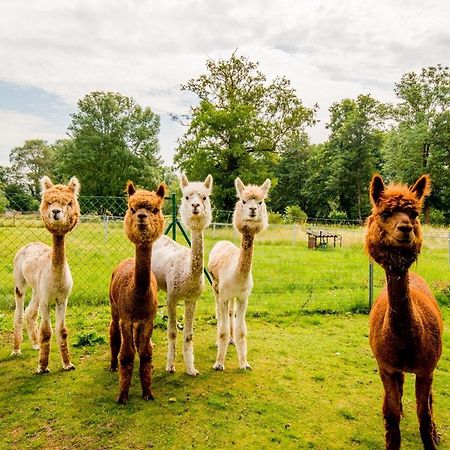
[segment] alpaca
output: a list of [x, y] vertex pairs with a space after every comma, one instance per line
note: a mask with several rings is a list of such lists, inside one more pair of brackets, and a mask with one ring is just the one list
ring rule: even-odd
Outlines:
[[154, 319], [157, 309], [157, 281], [151, 270], [151, 250], [153, 242], [162, 234], [164, 225], [164, 217], [161, 210], [164, 201], [165, 187], [162, 183], [155, 193], [144, 190], [137, 190], [130, 180], [127, 185], [128, 205], [124, 221], [124, 230], [129, 240], [135, 244], [135, 258], [123, 260], [112, 273], [109, 293], [110, 299], [112, 320], [110, 325], [111, 371], [117, 371], [120, 362], [119, 378], [120, 390], [116, 402], [124, 404], [128, 402], [128, 395], [132, 376], [135, 353], [137, 349], [140, 359], [140, 378], [143, 396], [144, 400], [154, 400], [151, 388], [152, 376], [152, 345], [151, 340]]
[[[40, 206], [40, 214], [46, 228], [52, 234], [53, 246], [51, 247], [39, 242], [30, 243], [18, 251], [14, 259], [14, 268], [15, 298], [16, 306], [14, 318], [14, 344], [13, 355], [20, 354], [20, 348], [23, 337], [23, 321], [24, 315], [30, 340], [33, 348], [39, 350], [39, 360], [37, 374], [50, 373], [48, 366], [50, 347], [50, 340], [52, 332], [49, 307], [52, 300], [56, 300], [56, 325], [57, 341], [62, 360], [64, 370], [74, 370], [75, 366], [70, 361], [67, 339], [68, 334], [65, 322], [65, 317], [68, 299], [73, 283], [70, 270], [65, 255], [65, 235], [73, 229], [78, 222], [80, 214], [79, 205], [77, 199], [80, 187], [76, 177], [72, 177], [68, 185], [54, 185], [48, 176], [44, 176], [41, 180], [42, 198]], [[24, 314], [24, 298], [27, 285], [32, 288], [31, 300]], [[39, 331], [37, 325], [38, 311], [40, 312], [41, 320]]]
[[270, 186], [269, 178], [260, 186], [249, 185], [245, 186], [238, 176], [235, 181], [235, 185], [239, 199], [235, 207], [233, 218], [234, 227], [242, 234], [240, 249], [228, 241], [220, 241], [210, 251], [208, 269], [213, 279], [213, 289], [216, 306], [216, 314], [218, 322], [217, 337], [217, 344], [218, 348], [216, 361], [213, 368], [220, 371], [224, 370], [224, 363], [229, 341], [235, 342], [240, 369], [252, 369], [247, 360], [247, 345], [246, 341], [247, 329], [245, 317], [249, 296], [253, 287], [252, 268], [253, 247], [255, 234], [267, 228], [268, 222], [266, 206], [264, 201]]
[[373, 209], [367, 223], [366, 249], [371, 257], [385, 269], [387, 284], [376, 301], [370, 315], [370, 344], [379, 367], [379, 371], [385, 393], [383, 408], [386, 448], [391, 449], [400, 449], [401, 436], [399, 424], [402, 413], [402, 400], [404, 372], [414, 373], [416, 377], [416, 399], [421, 438], [425, 449], [435, 449], [439, 440], [432, 414], [432, 394], [431, 389], [434, 372], [442, 351], [442, 319], [438, 305], [425, 281], [417, 275], [409, 272], [409, 268], [417, 259], [422, 243], [422, 233], [418, 216], [425, 197], [429, 192], [430, 181], [427, 175], [420, 177], [411, 189], [404, 185], [393, 184], [385, 186], [380, 175], [374, 175], [371, 182], [370, 192]]
[[186, 176], [182, 174], [180, 181], [182, 196], [180, 211], [182, 223], [191, 230], [192, 248], [183, 247], [166, 236], [163, 236], [156, 241], [153, 247], [152, 254], [154, 261], [152, 269], [157, 279], [159, 289], [167, 292], [168, 326], [168, 349], [166, 370], [171, 373], [175, 372], [175, 361], [177, 330], [176, 307], [180, 301], [184, 299], [185, 309], [185, 316], [183, 334], [183, 355], [187, 374], [195, 377], [199, 373], [194, 364], [193, 337], [193, 325], [196, 302], [204, 289], [203, 262], [204, 247], [203, 242], [203, 230], [210, 225], [211, 217], [211, 209], [210, 198], [213, 180], [211, 175], [208, 175], [204, 182], [189, 182]]

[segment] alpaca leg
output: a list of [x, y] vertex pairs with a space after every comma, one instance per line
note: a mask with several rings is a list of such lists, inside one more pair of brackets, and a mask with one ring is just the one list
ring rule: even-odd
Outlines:
[[400, 430], [401, 404], [401, 392], [400, 381], [402, 377], [400, 373], [390, 373], [380, 368], [380, 376], [383, 383], [385, 393], [383, 407], [384, 426], [386, 431], [385, 435], [386, 443], [386, 449], [391, 450], [396, 450], [400, 448], [401, 436]]
[[33, 349], [37, 350], [39, 349], [38, 336], [38, 320], [39, 302], [39, 298], [35, 290], [33, 290], [30, 302], [25, 311], [24, 315], [27, 327], [29, 338]]
[[15, 301], [14, 326], [14, 341], [12, 355], [19, 355], [21, 352], [20, 347], [23, 340], [23, 326], [24, 304], [24, 289], [16, 286], [15, 289]]
[[121, 339], [119, 323], [118, 319], [112, 318], [110, 325], [110, 342], [111, 356], [110, 371], [117, 371], [118, 367], [118, 356], [120, 349], [121, 343]]
[[65, 323], [65, 319], [67, 303], [67, 298], [61, 301], [57, 301], [56, 306], [56, 331], [58, 347], [62, 358], [63, 365], [63, 369], [67, 371], [71, 370], [75, 370], [75, 366], [70, 362], [70, 356], [69, 352], [67, 339], [68, 333], [67, 328]]
[[185, 301], [185, 320], [183, 334], [183, 355], [187, 374], [192, 376], [196, 376], [200, 373], [198, 371], [194, 366], [193, 332], [193, 326], [196, 303], [194, 299], [194, 301]]
[[139, 345], [138, 349], [140, 358], [140, 378], [142, 390], [142, 393], [144, 400], [153, 400], [154, 398], [151, 387], [152, 383], [152, 356], [153, 350], [151, 342], [151, 337], [153, 329], [153, 325], [151, 323], [147, 323], [136, 330], [139, 335]]
[[431, 388], [433, 379], [432, 376], [426, 376], [422, 377], [416, 376], [416, 392], [417, 412], [421, 437], [425, 449], [430, 450], [436, 450], [439, 439], [433, 419], [432, 412], [432, 397]]
[[117, 398], [117, 403], [125, 404], [128, 402], [129, 388], [130, 387], [133, 369], [135, 350], [133, 339], [133, 332], [132, 325], [120, 322], [121, 340], [121, 346], [119, 354], [120, 367], [119, 372], [119, 394]]
[[247, 343], [246, 339], [247, 333], [247, 327], [245, 317], [248, 302], [245, 299], [244, 301], [238, 300], [237, 302], [236, 313], [235, 338], [236, 348], [238, 356], [239, 366], [242, 369], [251, 369], [251, 367], [247, 360]]
[[235, 299], [231, 299], [233, 300], [230, 300], [228, 309], [230, 325], [230, 339], [229, 343], [233, 345], [234, 345], [236, 341], [235, 336], [234, 328], [235, 324], [236, 307], [235, 303]]
[[176, 303], [170, 299], [169, 294], [167, 294], [168, 323], [167, 327], [168, 345], [168, 349], [166, 371], [173, 373], [175, 372], [175, 366], [176, 344], [177, 334], [176, 311]]
[[49, 308], [48, 304], [41, 301], [39, 309], [40, 309], [41, 321], [39, 329], [39, 361], [37, 371], [38, 374], [41, 374], [50, 372], [48, 365], [50, 349], [50, 341], [52, 333], [52, 329], [50, 319], [50, 315]]
[[229, 341], [230, 337], [230, 330], [228, 308], [228, 301], [224, 301], [218, 295], [218, 303], [217, 307], [218, 317], [218, 327], [217, 331], [218, 349], [217, 354], [216, 361], [213, 367], [215, 370], [219, 370], [221, 371], [225, 369], [224, 362], [227, 351]]

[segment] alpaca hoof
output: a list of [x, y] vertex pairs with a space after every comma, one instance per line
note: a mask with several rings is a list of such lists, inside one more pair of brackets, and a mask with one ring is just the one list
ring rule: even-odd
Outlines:
[[19, 356], [21, 355], [21, 351], [20, 349], [16, 349], [12, 351], [11, 356]]
[[220, 371], [224, 371], [225, 368], [224, 365], [216, 363], [217, 364], [214, 364], [213, 368], [215, 369], [213, 370]]
[[190, 369], [186, 371], [187, 374], [191, 376], [195, 376], [194, 377], [199, 375], [199, 371], [197, 369], [193, 368], [194, 369]]
[[67, 365], [63, 366], [63, 370], [66, 371], [71, 371], [75, 370], [75, 366], [71, 363], [70, 363]]
[[154, 396], [150, 393], [150, 394], [143, 395], [143, 400], [147, 401], [154, 400]]
[[166, 371], [170, 373], [174, 373], [176, 372], [175, 367], [173, 364], [172, 366], [168, 366], [166, 367]]
[[39, 344], [34, 344], [33, 346], [32, 344], [32, 349], [37, 350], [41, 349], [40, 348]]
[[245, 370], [253, 370], [251, 366], [249, 366], [251, 365], [247, 363], [242, 365], [241, 364], [240, 369]]
[[118, 371], [118, 367], [115, 365], [111, 365], [109, 369], [109, 371], [113, 372], [117, 372]]
[[37, 374], [41, 374], [50, 373], [50, 369], [47, 367], [38, 367], [37, 371], [36, 372]]
[[235, 345], [235, 343], [233, 339], [230, 339], [229, 342], [230, 345]]
[[128, 403], [128, 394], [120, 394], [117, 399], [117, 403], [120, 404], [124, 404], [124, 405]]

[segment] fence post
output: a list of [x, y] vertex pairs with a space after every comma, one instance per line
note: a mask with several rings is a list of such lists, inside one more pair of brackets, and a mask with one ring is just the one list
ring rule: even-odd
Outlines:
[[371, 310], [373, 302], [373, 294], [374, 274], [374, 265], [372, 260], [370, 260], [369, 263], [369, 311]]
[[176, 230], [177, 214], [176, 195], [174, 192], [172, 195], [172, 237], [175, 242], [176, 240]]

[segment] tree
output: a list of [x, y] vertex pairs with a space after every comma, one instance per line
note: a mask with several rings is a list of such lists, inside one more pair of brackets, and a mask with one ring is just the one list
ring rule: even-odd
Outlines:
[[[373, 172], [379, 170], [381, 159], [382, 132], [381, 131], [385, 110], [384, 106], [369, 95], [359, 95], [356, 100], [346, 99], [332, 105], [330, 109], [330, 122], [326, 125], [331, 131], [329, 140], [325, 143], [321, 157], [321, 167], [316, 168], [323, 174], [316, 182], [319, 188], [324, 191], [328, 206], [327, 216], [331, 210], [344, 211], [349, 218], [362, 220], [370, 210], [367, 189]], [[317, 179], [317, 174], [312, 176]]]
[[28, 189], [32, 196], [38, 199], [40, 192], [40, 180], [44, 175], [51, 176], [54, 164], [54, 149], [44, 140], [40, 139], [26, 140], [24, 145], [11, 150], [9, 157], [11, 164], [9, 176], [11, 180], [15, 184], [22, 185]]
[[[197, 94], [200, 103], [191, 109], [185, 134], [179, 142], [175, 157], [175, 163], [193, 179], [203, 179], [209, 172], [213, 175], [215, 183], [214, 201], [217, 209], [233, 209], [235, 201], [234, 178], [240, 175], [244, 181], [258, 183], [273, 173], [273, 168], [285, 143], [303, 134], [305, 126], [313, 123], [315, 110], [304, 106], [287, 79], [282, 77], [267, 83], [266, 78], [258, 69], [258, 64], [233, 54], [229, 60], [207, 61], [206, 66], [209, 72], [189, 81], [180, 89]], [[182, 117], [175, 118], [184, 124]]]
[[72, 121], [69, 127], [69, 135], [71, 139], [59, 141], [56, 145], [57, 163], [57, 171], [60, 177], [69, 177], [75, 174], [80, 179], [83, 195], [104, 196], [121, 195], [127, 180], [132, 180], [137, 184], [147, 188], [153, 188], [162, 176], [161, 162], [159, 156], [158, 136], [160, 123], [159, 116], [152, 112], [150, 108], [142, 108], [132, 98], [111, 92], [92, 92], [78, 102], [78, 111], [72, 115]]

